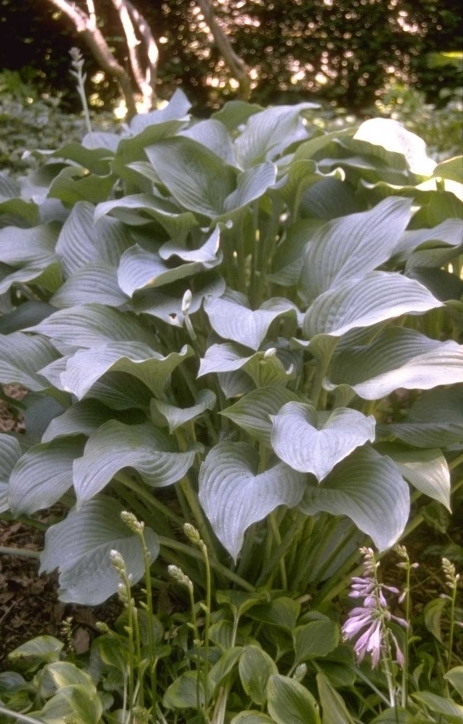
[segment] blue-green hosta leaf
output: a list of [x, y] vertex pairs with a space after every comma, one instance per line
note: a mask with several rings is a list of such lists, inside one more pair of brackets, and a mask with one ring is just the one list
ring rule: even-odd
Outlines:
[[225, 199], [224, 206], [225, 215], [248, 205], [253, 201], [261, 197], [267, 190], [271, 186], [275, 183], [277, 170], [276, 165], [270, 162], [265, 162], [243, 172], [238, 175], [236, 189]]
[[155, 487], [162, 487], [178, 481], [184, 476], [193, 463], [198, 447], [185, 452], [178, 452], [169, 438], [162, 432], [150, 424], [134, 425], [126, 425], [115, 420], [109, 420], [91, 435], [85, 446], [83, 456], [75, 461], [73, 467], [73, 481], [79, 506], [92, 498], [103, 489], [120, 470], [127, 467], [134, 468], [148, 485]]
[[[120, 199], [107, 201], [98, 205], [95, 211], [95, 221], [108, 214], [116, 217], [127, 224], [135, 226], [144, 225], [154, 219], [165, 229], [169, 236], [182, 242], [188, 235], [190, 231], [200, 224], [192, 212], [183, 212], [174, 204], [166, 199], [147, 194], [126, 195]], [[131, 167], [141, 173], [145, 166], [141, 164], [131, 164]]]
[[54, 178], [50, 186], [48, 193], [50, 197], [58, 199], [69, 206], [82, 201], [93, 203], [97, 203], [106, 200], [114, 187], [115, 179], [111, 172], [104, 175], [89, 174], [87, 168], [72, 166], [67, 166]]
[[128, 342], [117, 342], [97, 346], [87, 350], [78, 350], [67, 362], [65, 371], [60, 374], [61, 389], [73, 393], [78, 399], [82, 399], [102, 376], [110, 372], [124, 372], [132, 375], [140, 380], [156, 395], [161, 395], [174, 369], [185, 359], [194, 354], [192, 348], [187, 345], [183, 346], [179, 353], [173, 352], [165, 357], [161, 354], [154, 351], [144, 343]]
[[313, 473], [319, 481], [323, 480], [338, 462], [344, 459], [356, 448], [363, 445], [368, 441], [373, 442], [375, 437], [375, 420], [373, 416], [366, 417], [358, 411], [346, 408], [335, 409], [326, 420], [310, 405], [298, 402], [287, 402], [272, 419], [273, 425], [271, 436], [272, 447], [279, 458], [298, 472]]
[[212, 114], [212, 118], [220, 121], [228, 130], [232, 132], [238, 129], [242, 124], [245, 124], [252, 115], [263, 110], [261, 106], [247, 102], [237, 100], [226, 102], [220, 110]]
[[391, 160], [391, 154], [399, 154], [404, 156], [407, 165], [412, 173], [422, 176], [431, 176], [436, 166], [436, 162], [428, 156], [425, 142], [417, 135], [409, 131], [399, 122], [391, 119], [375, 118], [363, 122], [353, 137], [357, 141], [362, 141], [377, 147], [376, 154], [390, 164]]
[[253, 523], [262, 519], [280, 505], [295, 506], [300, 502], [305, 486], [305, 476], [295, 471], [282, 462], [258, 475], [258, 456], [255, 450], [244, 443], [223, 442], [212, 449], [201, 466], [199, 477], [199, 496], [201, 504], [217, 536], [231, 556], [236, 560], [242, 546], [245, 531]]
[[12, 436], [5, 434], [0, 434], [0, 513], [5, 512], [9, 507], [8, 495], [10, 474], [21, 455], [21, 450], [18, 441]]
[[57, 241], [59, 228], [53, 224], [45, 224], [26, 229], [14, 226], [10, 226], [0, 230], [0, 262], [14, 267], [32, 264], [39, 268], [44, 268], [57, 260], [55, 252], [55, 246]]
[[13, 332], [21, 331], [25, 328], [38, 323], [55, 311], [55, 308], [49, 304], [37, 301], [27, 300], [11, 311], [0, 316], [0, 334], [10, 334]]
[[[141, 579], [145, 571], [142, 547], [138, 536], [132, 533], [119, 518], [123, 508], [116, 500], [105, 496], [101, 496], [84, 504], [79, 510], [73, 509], [64, 521], [49, 528], [45, 537], [45, 548], [41, 558], [41, 572], [50, 572], [58, 568], [60, 575], [60, 597], [62, 601], [78, 603], [85, 605], [97, 605], [117, 591], [120, 578], [111, 564], [109, 554], [112, 549], [120, 552], [134, 584]], [[155, 560], [159, 552], [159, 547], [156, 535], [151, 529], [145, 527], [144, 534], [151, 562]]]
[[145, 129], [149, 129], [171, 121], [188, 120], [188, 113], [191, 108], [191, 104], [182, 90], [176, 89], [169, 101], [163, 108], [145, 113], [137, 114], [130, 122], [130, 131], [135, 134], [139, 134]]
[[301, 111], [317, 108], [317, 105], [310, 103], [302, 103], [297, 105], [272, 107], [252, 115], [247, 122], [245, 128], [235, 141], [235, 147], [238, 160], [243, 168], [249, 168], [265, 161], [275, 159], [294, 142], [307, 139], [309, 135], [301, 117]]
[[[101, 174], [107, 174], [110, 169], [109, 161], [113, 158], [114, 154], [104, 147], [99, 148], [95, 146], [91, 147], [89, 144], [79, 143], [74, 141], [65, 144], [51, 153], [51, 156], [57, 157], [60, 161], [63, 159], [74, 162], [72, 166], [66, 164], [65, 168], [70, 168], [76, 170], [81, 170], [77, 167], [84, 167], [90, 171], [92, 175]], [[50, 153], [45, 151], [46, 156]], [[86, 134], [88, 139], [89, 134]]]
[[19, 459], [11, 473], [9, 495], [10, 507], [15, 515], [24, 514], [31, 514], [37, 511], [51, 506], [59, 500], [72, 485], [72, 462], [81, 455], [84, 443], [82, 438], [61, 439], [33, 446]]
[[356, 450], [336, 467], [321, 485], [308, 486], [299, 507], [305, 514], [312, 515], [322, 511], [337, 515], [345, 515], [352, 519], [360, 530], [369, 535], [379, 550], [383, 550], [393, 545], [401, 535], [407, 522], [410, 509], [410, 500], [409, 489], [395, 464], [388, 458], [379, 454], [369, 447], [364, 447]]
[[181, 244], [176, 241], [169, 241], [162, 245], [159, 250], [159, 256], [165, 261], [172, 259], [172, 257], [177, 257], [183, 261], [188, 262], [199, 262], [203, 265], [205, 270], [211, 269], [219, 264], [222, 259], [222, 255], [219, 249], [220, 237], [220, 229], [217, 227], [201, 247], [194, 249], [190, 249]]
[[270, 677], [267, 690], [268, 700], [268, 711], [273, 720], [278, 724], [320, 724], [319, 707], [314, 697], [305, 686], [293, 679], [286, 676], [275, 674]]
[[265, 444], [270, 445], [272, 426], [271, 416], [277, 414], [286, 403], [300, 399], [297, 394], [283, 387], [262, 387], [247, 394], [231, 406], [221, 411], [222, 415], [230, 419], [242, 428]]
[[14, 383], [22, 385], [33, 391], [45, 390], [49, 385], [45, 377], [39, 374], [39, 370], [58, 358], [59, 354], [49, 341], [39, 336], [31, 336], [18, 332], [7, 335], [0, 335], [0, 383]]
[[[108, 151], [116, 152], [121, 138], [119, 134], [111, 132], [93, 131], [85, 134], [82, 140], [82, 146], [86, 149], [93, 150], [98, 149], [96, 150], [104, 149]], [[114, 154], [109, 154], [107, 153], [101, 157], [112, 158]]]
[[98, 400], [111, 409], [116, 410], [123, 410], [133, 409], [147, 410], [151, 396], [151, 392], [142, 381], [132, 375], [125, 372], [110, 372], [106, 374], [95, 383], [84, 398]]
[[231, 137], [225, 125], [213, 118], [200, 121], [186, 129], [180, 131], [177, 135], [189, 138], [209, 149], [227, 164], [232, 166], [236, 166], [236, 159], [234, 147]]
[[231, 340], [257, 351], [262, 343], [272, 322], [282, 315], [295, 314], [294, 304], [283, 298], [275, 298], [263, 303], [258, 310], [252, 311], [246, 298], [241, 295], [237, 299], [235, 294], [231, 297], [226, 294], [220, 298], [215, 297], [206, 299], [204, 307], [212, 327], [216, 333], [225, 339]]
[[412, 485], [421, 492], [442, 504], [450, 511], [450, 499], [451, 487], [450, 472], [447, 462], [440, 449], [411, 450], [395, 444], [381, 444], [377, 449], [383, 454], [391, 458], [397, 465], [403, 477]]
[[92, 263], [80, 269], [67, 279], [50, 300], [55, 307], [60, 308], [79, 306], [88, 302], [96, 303], [113, 307], [120, 307], [126, 304], [130, 299], [121, 291], [117, 281], [117, 269], [109, 264], [102, 262], [98, 263]]
[[451, 273], [444, 269], [425, 267], [416, 267], [408, 270], [407, 275], [416, 280], [428, 288], [431, 293], [437, 298], [442, 301], [458, 300], [463, 299], [463, 280], [455, 274]]
[[[425, 248], [430, 249], [436, 246], [446, 246], [457, 247], [461, 245], [463, 238], [463, 220], [454, 218], [449, 218], [441, 223], [431, 228], [406, 230], [399, 241], [394, 253], [405, 259], [418, 248]], [[407, 266], [416, 266], [416, 259], [412, 257]]]
[[48, 290], [54, 291], [61, 284], [62, 276], [58, 258], [55, 252], [55, 247], [59, 229], [53, 224], [46, 224], [27, 229], [10, 226], [0, 230], [0, 294], [4, 294], [16, 283], [35, 281]]
[[454, 384], [463, 382], [463, 347], [452, 341], [442, 342], [428, 338], [416, 331], [392, 326], [380, 333], [375, 341], [369, 345], [349, 348], [344, 350], [333, 360], [329, 380], [325, 379], [324, 385], [329, 391], [340, 385], [348, 385], [363, 399], [379, 399], [401, 387], [407, 389], [428, 389], [446, 384]]
[[[219, 265], [222, 259], [222, 254], [219, 248], [219, 230], [217, 229], [200, 249], [190, 251], [179, 245], [172, 242], [163, 246], [163, 256], [147, 251], [137, 244], [132, 247], [122, 256], [118, 271], [118, 283], [123, 292], [131, 296], [137, 291], [157, 288], [192, 276]], [[184, 257], [189, 257], [193, 260], [174, 266], [164, 260], [174, 255]]]
[[195, 405], [187, 408], [180, 408], [156, 399], [151, 399], [151, 410], [155, 417], [167, 421], [169, 428], [171, 434], [178, 428], [195, 419], [201, 415], [207, 410], [211, 410], [215, 407], [216, 401], [216, 396], [211, 390], [199, 390]]
[[15, 180], [10, 178], [6, 173], [0, 172], [0, 200], [18, 197], [20, 195], [21, 191], [19, 183]]
[[122, 254], [133, 243], [124, 225], [116, 219], [105, 217], [95, 221], [94, 217], [95, 207], [87, 202], [78, 202], [74, 206], [68, 218], [62, 227], [56, 247], [56, 251], [66, 275], [70, 276], [79, 269], [93, 262], [104, 262], [116, 267]]
[[271, 348], [265, 351], [259, 351], [245, 358], [239, 348], [234, 343], [225, 343], [223, 344], [215, 344], [208, 348], [204, 357], [200, 363], [198, 377], [214, 372], [219, 373], [228, 373], [242, 370], [250, 375], [257, 387], [279, 385], [284, 385], [295, 375], [293, 366], [286, 368], [277, 355], [277, 348]]
[[43, 434], [42, 441], [44, 443], [48, 442], [58, 437], [73, 435], [84, 435], [88, 437], [91, 434], [110, 418], [114, 416], [114, 412], [96, 400], [84, 400], [73, 404], [61, 414], [57, 415], [50, 421]]
[[330, 289], [317, 297], [306, 312], [303, 323], [303, 332], [309, 339], [319, 334], [340, 337], [352, 329], [372, 326], [380, 322], [406, 314], [419, 314], [444, 305], [420, 283], [395, 272], [386, 272], [374, 271], [357, 278], [351, 278]]
[[236, 171], [225, 163], [214, 153], [204, 146], [188, 138], [178, 137], [162, 141], [146, 148], [145, 152], [162, 182], [168, 189], [177, 202], [184, 208], [207, 217], [213, 218], [223, 214], [225, 200], [235, 188]]
[[322, 226], [322, 222], [318, 219], [302, 219], [288, 227], [284, 238], [279, 244], [274, 255], [272, 263], [273, 272], [268, 277], [270, 281], [283, 286], [291, 286], [295, 284], [299, 281], [304, 255], [304, 251], [306, 246], [314, 235]]
[[205, 297], [210, 296], [219, 297], [225, 292], [226, 286], [225, 280], [215, 272], [202, 272], [184, 280], [171, 284], [165, 290], [149, 289], [138, 292], [132, 302], [134, 310], [138, 313], [145, 313], [160, 319], [173, 326], [184, 326], [183, 300], [185, 292], [189, 289], [192, 294], [189, 310], [190, 315], [198, 311]]
[[378, 426], [379, 436], [393, 436], [410, 445], [423, 448], [444, 447], [463, 441], [463, 384], [445, 388], [440, 387], [434, 390], [425, 391], [410, 409], [408, 417], [404, 422]]
[[106, 342], [125, 341], [131, 340], [152, 346], [156, 341], [154, 334], [141, 324], [136, 315], [119, 311], [102, 304], [85, 304], [79, 306], [60, 310], [51, 315], [37, 325], [31, 327], [27, 330], [39, 333], [51, 339], [56, 346], [90, 348], [96, 345], [101, 345]]
[[314, 299], [325, 291], [349, 278], [357, 277], [373, 270], [385, 262], [392, 256], [397, 245], [411, 218], [411, 200], [400, 198], [388, 198], [378, 204], [371, 210], [353, 214], [329, 222], [315, 233], [307, 246], [300, 281], [304, 297], [309, 301]]

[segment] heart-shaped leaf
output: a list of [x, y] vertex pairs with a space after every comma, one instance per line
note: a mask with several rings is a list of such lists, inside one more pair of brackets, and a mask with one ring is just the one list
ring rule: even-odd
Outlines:
[[128, 302], [128, 298], [121, 290], [117, 281], [117, 268], [101, 262], [93, 263], [81, 268], [65, 281], [50, 300], [53, 305], [58, 308], [65, 308], [83, 305], [91, 298], [93, 302], [113, 307], [121, 307]]
[[93, 432], [111, 417], [114, 416], [114, 412], [95, 400], [83, 400], [72, 405], [61, 414], [57, 415], [51, 420], [43, 434], [42, 439], [42, 443], [49, 442], [58, 437], [81, 434], [88, 437]]
[[199, 477], [199, 498], [214, 531], [231, 556], [236, 560], [242, 545], [245, 531], [253, 523], [262, 519], [280, 505], [295, 506], [301, 499], [305, 485], [305, 476], [293, 470], [283, 463], [279, 463], [262, 473], [258, 474], [258, 455], [252, 448], [244, 443], [234, 443], [224, 442], [214, 447], [207, 456], [201, 467]]
[[271, 437], [272, 446], [278, 457], [299, 472], [313, 473], [319, 481], [323, 480], [338, 462], [344, 459], [356, 448], [363, 445], [368, 441], [373, 442], [375, 437], [375, 420], [373, 416], [366, 417], [358, 411], [346, 408], [335, 409], [326, 420], [322, 421], [313, 406], [298, 402], [289, 402], [280, 409], [279, 413], [272, 418], [273, 426]]
[[238, 347], [230, 342], [223, 344], [215, 344], [208, 348], [204, 357], [201, 361], [198, 377], [214, 372], [222, 373], [235, 372], [242, 369], [249, 374], [257, 386], [284, 385], [294, 376], [294, 369], [291, 365], [287, 370], [278, 357], [276, 348], [270, 348], [264, 352], [260, 351], [248, 357], [244, 357]]
[[214, 331], [225, 339], [231, 340], [255, 350], [259, 349], [272, 322], [280, 316], [295, 313], [294, 306], [286, 299], [270, 299], [255, 311], [251, 310], [246, 299], [228, 298], [225, 294], [222, 298], [212, 297], [206, 300], [204, 307]]
[[401, 535], [408, 520], [410, 508], [410, 498], [408, 486], [403, 479], [397, 467], [389, 458], [380, 455], [368, 446], [354, 451], [351, 455], [340, 463], [324, 481], [322, 485], [308, 486], [299, 507], [309, 516], [323, 510], [334, 515], [347, 515], [365, 533], [369, 534], [380, 551], [393, 545]]
[[[124, 560], [128, 574], [132, 576], [133, 585], [143, 577], [145, 570], [143, 552], [139, 537], [131, 532], [119, 517], [124, 508], [113, 498], [102, 496], [84, 504], [79, 510], [73, 509], [64, 521], [50, 527], [45, 535], [45, 548], [42, 554], [40, 572], [50, 572], [58, 568], [60, 575], [60, 599], [64, 602], [71, 602], [86, 605], [99, 605], [116, 591], [121, 579], [111, 564], [109, 554], [112, 549], [120, 552]], [[159, 547], [156, 535], [150, 528], [145, 527], [144, 534], [151, 562], [155, 560], [159, 552]]]
[[83, 452], [83, 456], [75, 460], [73, 467], [73, 480], [79, 506], [92, 498], [109, 483], [116, 473], [127, 466], [136, 469], [147, 484], [154, 487], [162, 487], [180, 480], [192, 465], [199, 448], [194, 448], [187, 452], [178, 452], [170, 439], [163, 433], [150, 424], [134, 425], [126, 425], [116, 420], [109, 420], [90, 436]]
[[244, 646], [239, 662], [239, 672], [241, 683], [247, 695], [251, 698], [253, 702], [259, 705], [263, 705], [266, 701], [267, 697], [266, 691], [268, 681], [270, 676], [278, 672], [276, 664], [270, 656], [258, 646], [254, 645]]

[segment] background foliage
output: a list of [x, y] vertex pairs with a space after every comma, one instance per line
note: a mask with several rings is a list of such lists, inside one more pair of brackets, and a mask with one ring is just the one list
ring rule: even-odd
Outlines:
[[[352, 109], [364, 109], [374, 101], [376, 91], [385, 86], [392, 75], [426, 93], [426, 101], [436, 103], [441, 87], [454, 88], [461, 83], [461, 75], [450, 65], [431, 67], [428, 56], [432, 51], [460, 50], [461, 5], [458, 0], [420, 1], [394, 0], [351, 0], [338, 2], [311, 0], [275, 0], [271, 2], [225, 0], [216, 4], [217, 15], [238, 53], [252, 70], [254, 87], [253, 100], [263, 104], [288, 101], [292, 98], [319, 96]], [[179, 84], [192, 101], [197, 113], [218, 106], [234, 94], [226, 67], [213, 42], [196, 3], [174, 0], [168, 2], [137, 0], [133, 3], [147, 18], [159, 47], [159, 96], [166, 99]], [[64, 93], [67, 107], [76, 107], [76, 98], [68, 72], [68, 50], [81, 42], [71, 26], [46, 0], [2, 0], [0, 8], [0, 69], [21, 70], [26, 80], [32, 78], [46, 91]], [[110, 40], [120, 62], [126, 62], [124, 44], [118, 20], [110, 0], [98, 0], [96, 7], [105, 36]], [[107, 103], [119, 94], [114, 82], [101, 79], [91, 87], [95, 102], [102, 99]], [[86, 66], [94, 79], [98, 68], [86, 52]]]

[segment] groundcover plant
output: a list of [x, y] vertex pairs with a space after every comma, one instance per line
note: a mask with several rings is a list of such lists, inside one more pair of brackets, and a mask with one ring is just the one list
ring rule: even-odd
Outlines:
[[[352, 663], [328, 604], [347, 587], [360, 545], [373, 544], [381, 552], [393, 546], [406, 532], [412, 501], [432, 500], [450, 509], [451, 469], [462, 463], [463, 437], [462, 259], [463, 245], [463, 188], [461, 157], [436, 164], [427, 156], [424, 143], [393, 120], [371, 119], [356, 128], [324, 134], [312, 123], [318, 110], [313, 104], [267, 108], [232, 101], [206, 121], [190, 118], [187, 98], [178, 90], [166, 108], [135, 117], [121, 134], [93, 132], [44, 156], [41, 168], [18, 182], [0, 176], [0, 382], [21, 385], [29, 391], [20, 404], [26, 433], [0, 435], [0, 511], [27, 518], [58, 503], [63, 517], [47, 530], [40, 570], [59, 570], [61, 601], [96, 605], [118, 591], [126, 607], [126, 644], [107, 631], [93, 651], [94, 671], [63, 670], [56, 641], [42, 640], [34, 656], [50, 667], [40, 695], [51, 697], [64, 680], [72, 692], [36, 715], [51, 723], [58, 710], [78, 721], [232, 721], [237, 724], [354, 722], [333, 687], [353, 684]], [[161, 587], [171, 577], [190, 598], [193, 621], [179, 614], [181, 660], [170, 689], [156, 668], [173, 649], [152, 608], [152, 586]], [[117, 719], [107, 698], [90, 698], [97, 667], [109, 666], [125, 693]], [[129, 589], [143, 578], [148, 595], [144, 610], [135, 608]], [[278, 631], [265, 653], [252, 622]], [[85, 716], [79, 712], [79, 695], [89, 704]], [[377, 702], [363, 715], [372, 722]], [[206, 602], [195, 606], [193, 590]], [[146, 664], [146, 644], [155, 663]], [[232, 681], [238, 676], [240, 684], [232, 696]], [[311, 690], [322, 700], [322, 714]], [[307, 661], [315, 662], [311, 680]]]

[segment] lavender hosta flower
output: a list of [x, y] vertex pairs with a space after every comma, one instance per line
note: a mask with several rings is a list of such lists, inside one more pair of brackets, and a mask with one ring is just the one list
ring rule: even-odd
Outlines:
[[394, 587], [379, 583], [376, 573], [379, 565], [375, 560], [373, 551], [369, 547], [360, 550], [364, 555], [365, 563], [363, 577], [353, 577], [350, 598], [363, 599], [363, 606], [356, 607], [351, 610], [342, 630], [344, 640], [350, 640], [361, 634], [353, 647], [358, 662], [362, 661], [367, 653], [371, 654], [372, 666], [377, 667], [388, 641], [392, 641], [395, 650], [397, 663], [403, 667], [404, 657], [397, 640], [387, 624], [392, 620], [404, 627], [408, 626], [406, 621], [390, 613], [387, 600], [384, 591], [394, 595], [399, 595], [400, 591]]

